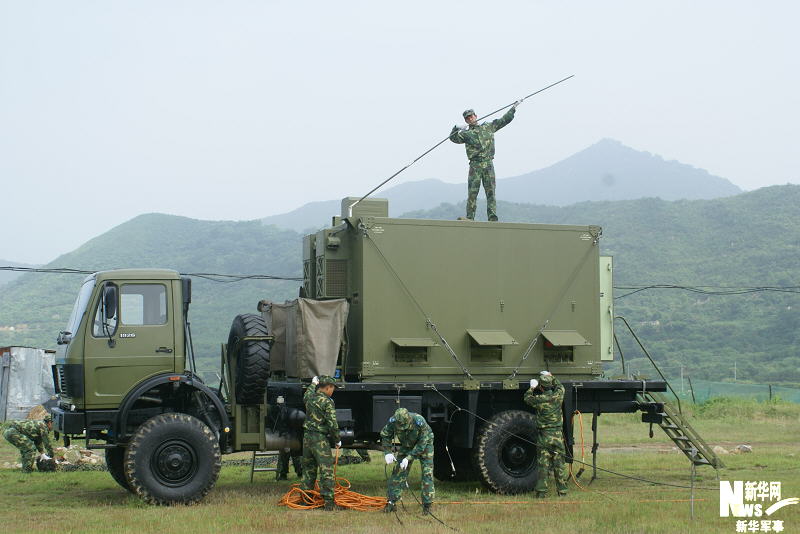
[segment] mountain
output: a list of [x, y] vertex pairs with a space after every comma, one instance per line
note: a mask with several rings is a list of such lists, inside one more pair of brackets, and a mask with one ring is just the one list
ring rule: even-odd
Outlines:
[[[0, 286], [13, 280], [17, 278], [23, 274], [22, 272], [12, 271], [0, 271]], [[0, 259], [0, 267], [12, 267], [35, 268], [40, 266], [38, 265], [28, 264], [16, 262]]]
[[[800, 185], [775, 186], [720, 199], [667, 201], [655, 198], [579, 203], [564, 207], [499, 202], [498, 211], [502, 221], [566, 224], [598, 224], [602, 226], [601, 253], [615, 256], [616, 314], [627, 318], [653, 356], [671, 377], [679, 375], [681, 365], [692, 379], [732, 379], [734, 361], [741, 381], [800, 384], [800, 369], [797, 365], [800, 340], [800, 275], [797, 266], [800, 255], [800, 227], [796, 224], [800, 202]], [[121, 267], [163, 267], [192, 272], [301, 276], [301, 234], [256, 222], [204, 221], [149, 213], [128, 221], [51, 263], [50, 267], [70, 267], [94, 270]], [[63, 328], [82, 278], [74, 275], [27, 274], [0, 288], [0, 346], [19, 344], [53, 347], [56, 333]], [[206, 369], [218, 368], [219, 344], [225, 340], [234, 315], [255, 312], [257, 302], [264, 298], [279, 301], [296, 296], [299, 282], [250, 280], [234, 283], [220, 283], [195, 278], [191, 316], [197, 351]], [[655, 375], [620, 322], [617, 329], [628, 369]], [[630, 294], [633, 286], [656, 285], [774, 288], [727, 295], [711, 295], [710, 290], [652, 289]], [[464, 201], [408, 214], [420, 218], [455, 219], [464, 209]]]
[[[692, 199], [709, 199], [733, 196], [743, 191], [726, 179], [711, 175], [707, 171], [674, 161], [666, 161], [659, 156], [633, 149], [611, 139], [603, 140], [549, 167], [519, 176], [497, 180], [497, 200], [560, 206], [587, 201], [620, 200], [655, 197], [665, 200]], [[399, 216], [407, 212], [430, 209], [444, 203], [456, 203], [466, 198], [466, 183], [450, 184], [432, 178], [424, 181], [406, 182], [375, 194], [389, 200], [390, 216]], [[340, 200], [311, 202], [287, 213], [265, 217], [262, 222], [299, 231], [323, 227], [329, 224], [332, 216], [340, 214]]]

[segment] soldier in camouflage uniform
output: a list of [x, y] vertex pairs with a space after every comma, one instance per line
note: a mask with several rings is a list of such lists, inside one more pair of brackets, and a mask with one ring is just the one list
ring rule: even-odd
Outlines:
[[295, 472], [298, 477], [302, 477], [302, 454], [298, 453], [293, 453], [289, 450], [281, 450], [279, 452], [276, 469], [276, 480], [287, 480], [289, 469], [289, 464], [290, 458]]
[[[408, 473], [414, 460], [418, 459], [421, 465], [422, 473], [422, 496], [423, 514], [430, 514], [435, 492], [433, 477], [434, 436], [430, 427], [421, 415], [409, 412], [406, 408], [399, 408], [384, 427], [380, 434], [382, 446], [387, 464], [393, 464], [396, 460], [400, 463], [395, 466], [388, 482], [388, 501], [384, 511], [389, 512], [394, 511], [396, 503], [400, 499], [403, 487], [407, 484]], [[396, 457], [392, 451], [392, 441], [395, 436], [399, 442], [399, 449]]]
[[501, 118], [481, 124], [477, 124], [477, 117], [473, 109], [469, 109], [463, 112], [463, 116], [468, 125], [460, 127], [454, 126], [450, 135], [450, 140], [455, 143], [465, 144], [467, 156], [469, 160], [468, 187], [468, 195], [466, 211], [466, 219], [474, 220], [477, 204], [477, 197], [482, 182], [486, 194], [487, 202], [487, 215], [489, 221], [497, 221], [495, 189], [495, 175], [493, 160], [495, 154], [494, 133], [505, 126], [513, 120], [516, 108], [522, 102], [518, 100]]
[[306, 490], [314, 489], [317, 476], [317, 471], [319, 467], [319, 478], [320, 492], [325, 502], [324, 510], [329, 511], [336, 509], [334, 497], [333, 457], [331, 451], [332, 445], [338, 448], [342, 445], [339, 439], [339, 429], [336, 417], [334, 402], [331, 398], [336, 386], [334, 379], [328, 376], [315, 377], [303, 396], [306, 409], [306, 416], [304, 424], [302, 474], [302, 488]]
[[52, 416], [48, 414], [42, 421], [35, 420], [11, 421], [3, 434], [5, 439], [20, 450], [20, 455], [22, 467], [22, 471], [27, 473], [32, 472], [37, 457], [47, 460], [53, 458], [53, 450], [50, 440], [49, 433], [52, 429]]
[[565, 496], [567, 492], [567, 472], [565, 464], [565, 449], [562, 437], [563, 418], [562, 413], [562, 407], [565, 389], [561, 383], [551, 374], [547, 371], [542, 371], [539, 379], [531, 379], [529, 389], [524, 395], [524, 401], [535, 410], [539, 434], [537, 444], [538, 455], [537, 459], [538, 479], [535, 488], [536, 497], [543, 498], [547, 495], [549, 472], [553, 470], [558, 496]]

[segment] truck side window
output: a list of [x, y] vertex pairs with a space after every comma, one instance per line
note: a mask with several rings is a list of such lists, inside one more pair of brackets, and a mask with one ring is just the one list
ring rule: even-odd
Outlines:
[[106, 317], [106, 310], [104, 306], [103, 291], [101, 291], [96, 307], [93, 323], [92, 331], [92, 335], [97, 338], [113, 336], [116, 332], [118, 323], [118, 310], [114, 309], [113, 317], [109, 318]]
[[122, 324], [130, 326], [155, 325], [162, 325], [167, 323], [166, 287], [161, 284], [124, 284], [121, 288], [121, 311], [120, 316]]

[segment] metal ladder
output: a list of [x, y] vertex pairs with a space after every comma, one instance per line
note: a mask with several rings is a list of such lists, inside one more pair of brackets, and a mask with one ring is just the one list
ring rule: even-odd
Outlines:
[[658, 425], [695, 466], [702, 465], [710, 465], [716, 470], [725, 467], [721, 460], [675, 407], [669, 403], [661, 393], [644, 391], [636, 395], [640, 403], [660, 407], [662, 411], [651, 414], [657, 416], [648, 422]]
[[279, 451], [253, 451], [252, 461], [251, 466], [250, 481], [252, 484], [255, 472], [277, 472], [277, 462], [274, 467], [256, 467], [257, 458], [279, 457]]

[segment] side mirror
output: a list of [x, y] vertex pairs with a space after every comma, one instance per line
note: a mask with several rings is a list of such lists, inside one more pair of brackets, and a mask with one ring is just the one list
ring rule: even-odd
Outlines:
[[103, 303], [105, 319], [111, 319], [116, 316], [117, 306], [117, 287], [110, 284], [103, 287]]

